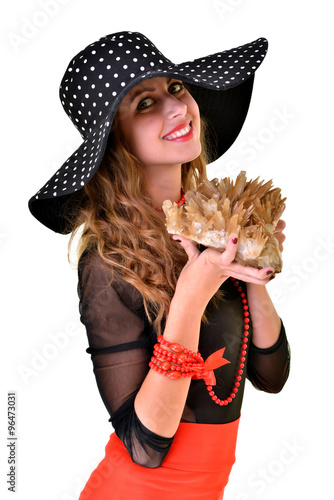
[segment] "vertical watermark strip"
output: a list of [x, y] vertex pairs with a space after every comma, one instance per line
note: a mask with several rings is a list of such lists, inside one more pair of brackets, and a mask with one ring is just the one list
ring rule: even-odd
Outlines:
[[14, 391], [9, 391], [7, 394], [7, 419], [8, 423], [7, 427], [8, 433], [7, 440], [8, 456], [8, 460], [7, 460], [9, 468], [6, 476], [7, 480], [8, 490], [13, 492], [17, 492], [17, 436], [16, 432], [17, 428], [17, 393]]

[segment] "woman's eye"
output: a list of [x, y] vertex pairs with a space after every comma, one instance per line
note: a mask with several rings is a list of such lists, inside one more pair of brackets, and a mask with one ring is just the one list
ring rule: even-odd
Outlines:
[[184, 86], [182, 82], [174, 82], [169, 88], [169, 92], [172, 94], [177, 93], [184, 89]]
[[147, 108], [153, 104], [153, 100], [150, 98], [143, 98], [139, 103], [137, 107], [137, 110], [143, 110]]

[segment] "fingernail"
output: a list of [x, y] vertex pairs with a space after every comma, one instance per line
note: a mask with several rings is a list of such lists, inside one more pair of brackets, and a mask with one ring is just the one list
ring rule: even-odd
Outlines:
[[237, 244], [238, 243], [238, 239], [239, 238], [236, 237], [232, 238], [232, 242], [233, 244]]
[[274, 271], [269, 271], [269, 269], [266, 273], [268, 276], [272, 274], [273, 274]]
[[173, 238], [174, 240], [175, 241], [181, 243], [182, 240], [181, 240], [177, 238]]
[[275, 278], [276, 277], [274, 273], [273, 275], [269, 277], [269, 280], [271, 280]]

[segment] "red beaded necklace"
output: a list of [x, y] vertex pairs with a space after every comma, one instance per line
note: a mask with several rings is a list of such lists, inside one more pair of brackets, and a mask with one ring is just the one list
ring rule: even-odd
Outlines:
[[236, 395], [238, 391], [244, 370], [244, 364], [246, 357], [247, 347], [249, 332], [249, 308], [247, 302], [246, 295], [243, 290], [239, 283], [235, 278], [232, 277], [230, 278], [237, 290], [240, 294], [242, 300], [243, 308], [244, 325], [243, 326], [243, 336], [240, 356], [236, 379], [233, 386], [232, 391], [229, 396], [224, 400], [220, 400], [215, 394], [211, 386], [207, 384], [207, 389], [213, 401], [221, 406], [225, 406], [232, 402]]
[[150, 368], [163, 375], [167, 376], [173, 380], [189, 377], [196, 380], [203, 378], [210, 396], [216, 405], [225, 406], [232, 402], [238, 391], [244, 370], [249, 332], [249, 314], [246, 296], [239, 282], [231, 277], [232, 282], [240, 294], [243, 306], [243, 314], [244, 320], [242, 345], [236, 378], [231, 393], [226, 399], [222, 400], [217, 397], [213, 390], [212, 385], [216, 385], [216, 381], [213, 370], [230, 362], [223, 358], [225, 348], [219, 350], [209, 356], [205, 362], [199, 352], [195, 353], [177, 343], [171, 343], [165, 340], [161, 334], [158, 338], [158, 344], [155, 344], [152, 358], [149, 364]]
[[[181, 196], [180, 200], [176, 203], [177, 207], [178, 207], [184, 204], [185, 202], [185, 195], [183, 190], [181, 187]], [[156, 210], [160, 212], [162, 211], [162, 207], [157, 207]]]

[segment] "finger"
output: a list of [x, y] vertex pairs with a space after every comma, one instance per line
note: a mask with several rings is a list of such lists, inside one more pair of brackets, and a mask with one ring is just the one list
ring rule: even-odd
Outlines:
[[286, 237], [283, 233], [284, 228], [285, 230], [286, 225], [285, 221], [281, 219], [278, 222], [274, 231], [274, 235], [278, 242], [280, 252], [283, 252], [283, 242], [285, 241]]
[[282, 232], [286, 227], [286, 224], [284, 220], [280, 219], [277, 223], [276, 227], [275, 228], [274, 233], [278, 232]]
[[173, 235], [172, 238], [179, 243], [183, 247], [187, 254], [189, 261], [193, 260], [196, 256], [197, 257], [200, 253], [198, 249], [194, 243], [190, 240], [182, 236], [178, 235]]
[[221, 263], [225, 265], [228, 265], [232, 263], [235, 259], [237, 251], [238, 245], [238, 238], [237, 234], [232, 234], [229, 239], [225, 250], [221, 257]]
[[270, 280], [274, 278], [275, 276], [275, 269], [272, 267], [267, 267], [259, 270], [259, 272], [258, 277], [264, 281], [269, 279]]
[[283, 243], [285, 241], [286, 237], [284, 233], [280, 232], [276, 233], [275, 232], [275, 237], [279, 242]]
[[228, 268], [231, 277], [242, 280], [242, 281], [262, 285], [266, 284], [270, 281], [275, 277], [275, 271], [273, 267], [268, 267], [260, 269], [257, 269], [250, 266], [247, 266], [234, 262]]
[[268, 277], [267, 279], [258, 279], [260, 278], [246, 276], [241, 274], [242, 275], [238, 275], [232, 276], [237, 280], [239, 280], [244, 282], [245, 283], [251, 283], [257, 285], [264, 286], [268, 284], [275, 276], [276, 275], [272, 275], [272, 277]]
[[286, 238], [284, 234], [279, 233], [278, 235], [275, 235], [279, 245], [279, 249], [282, 253], [283, 249], [283, 242], [284, 242]]
[[283, 249], [283, 244], [286, 238], [286, 236], [281, 232], [277, 232], [273, 234], [278, 242], [279, 248], [279, 249], [282, 253]]

